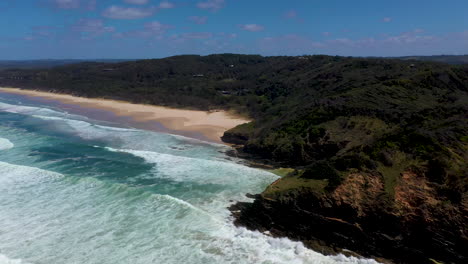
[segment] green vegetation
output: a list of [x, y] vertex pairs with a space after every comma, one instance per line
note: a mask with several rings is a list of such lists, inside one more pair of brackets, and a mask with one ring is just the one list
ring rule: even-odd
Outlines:
[[[0, 86], [14, 86], [29, 89], [37, 89], [88, 97], [98, 97], [142, 103], [207, 110], [220, 109], [232, 110], [249, 116], [256, 121], [235, 128], [225, 133], [223, 140], [236, 144], [242, 144], [241, 153], [284, 167], [290, 167], [305, 171], [306, 177], [294, 177], [281, 182], [291, 181], [306, 184], [317, 181], [327, 183], [327, 191], [332, 191], [351, 170], [379, 173], [385, 180], [385, 188], [390, 195], [401, 171], [411, 168], [419, 170], [443, 190], [453, 190], [448, 199], [454, 201], [468, 190], [467, 154], [468, 66], [464, 65], [455, 66], [427, 61], [375, 58], [353, 58], [328, 56], [266, 57], [250, 55], [222, 54], [206, 56], [178, 56], [162, 59], [112, 63], [93, 62], [67, 65], [54, 68], [32, 69], [13, 69], [0, 71]], [[405, 157], [403, 163], [399, 157]]]
[[262, 194], [264, 198], [276, 200], [277, 199], [289, 199], [289, 197], [284, 197], [284, 194], [289, 193], [289, 194], [294, 193], [298, 194], [303, 191], [319, 193], [324, 193], [326, 188], [328, 184], [328, 180], [306, 179], [301, 177], [297, 177], [297, 175], [289, 175], [289, 176], [282, 178], [268, 187]]
[[296, 170], [292, 168], [275, 168], [277, 169], [273, 169], [269, 171], [281, 177], [285, 177], [289, 175], [289, 174], [294, 172]]
[[114, 63], [126, 61], [130, 60], [106, 59], [91, 59], [87, 60], [71, 59], [44, 59], [42, 60], [0, 60], [0, 69], [23, 69], [46, 68], [50, 68], [65, 65], [81, 63], [86, 62], [97, 62]]
[[382, 157], [385, 159], [391, 159], [390, 165], [387, 160], [385, 161], [377, 167], [377, 171], [383, 176], [385, 190], [392, 200], [394, 197], [394, 190], [399, 180], [399, 176], [406, 170], [412, 166], [419, 166], [418, 161], [409, 157], [404, 153], [397, 151], [394, 152], [396, 153], [392, 153], [390, 157]]
[[332, 190], [341, 184], [342, 178], [339, 172], [334, 169], [331, 164], [325, 161], [319, 161], [308, 167], [304, 171], [300, 177], [302, 178], [320, 180], [328, 180], [327, 190]]
[[409, 60], [414, 60], [431, 61], [444, 63], [453, 64], [468, 64], [468, 55], [438, 55], [436, 56], [413, 56], [401, 57], [398, 59]]

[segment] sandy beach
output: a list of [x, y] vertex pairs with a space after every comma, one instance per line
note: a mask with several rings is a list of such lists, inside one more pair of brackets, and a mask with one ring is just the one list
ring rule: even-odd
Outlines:
[[117, 116], [126, 117], [141, 123], [154, 121], [159, 123], [169, 130], [176, 131], [199, 133], [211, 141], [222, 143], [220, 138], [224, 132], [236, 126], [251, 121], [246, 118], [234, 115], [225, 111], [208, 112], [204, 111], [177, 109], [159, 106], [136, 104], [122, 101], [94, 98], [90, 98], [78, 97], [64, 94], [60, 94], [31, 90], [26, 90], [15, 88], [6, 88], [0, 87], [0, 92], [27, 96], [55, 101], [66, 104], [89, 108], [104, 110], [112, 112]]

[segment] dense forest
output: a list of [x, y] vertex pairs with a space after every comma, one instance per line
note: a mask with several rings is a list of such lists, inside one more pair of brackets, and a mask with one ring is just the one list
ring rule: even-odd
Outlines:
[[[207, 110], [228, 108], [255, 120], [226, 132], [222, 140], [239, 145], [238, 155], [277, 166], [290, 167], [296, 169], [259, 195], [253, 205], [241, 204], [237, 216], [239, 224], [304, 241], [322, 241], [306, 243], [310, 247], [333, 244], [333, 251], [346, 248], [367, 256], [371, 255], [406, 262], [433, 259], [457, 263], [467, 260], [468, 232], [468, 80], [468, 65], [453, 65], [410, 58], [401, 59], [336, 57], [332, 56], [266, 57], [251, 55], [222, 54], [206, 56], [185, 55], [159, 59], [112, 63], [90, 62], [43, 69], [12, 69], [0, 71], [0, 85], [42, 90], [88, 97], [99, 97], [151, 104]], [[340, 220], [345, 223], [358, 224], [363, 234], [333, 225], [343, 237], [331, 236], [306, 228], [306, 223], [330, 227], [323, 217]], [[297, 216], [297, 219], [275, 220], [273, 209]], [[358, 201], [349, 201], [343, 186], [360, 194]], [[377, 216], [386, 216], [384, 228], [372, 222], [381, 219]], [[303, 211], [311, 210], [322, 216], [321, 220], [315, 215], [304, 215]], [[373, 241], [373, 247], [360, 245], [364, 240]], [[403, 196], [404, 190], [417, 193], [410, 197]], [[287, 225], [303, 226], [292, 232]], [[419, 227], [417, 232], [410, 232], [416, 222]], [[445, 213], [446, 220], [442, 221], [439, 217]], [[311, 235], [299, 235], [307, 231]], [[377, 238], [372, 234], [384, 234]], [[393, 248], [386, 251], [382, 247]]]
[[82, 63], [85, 62], [97, 62], [114, 63], [126, 61], [130, 61], [131, 60], [115, 59], [91, 59], [87, 60], [81, 59], [40, 59], [38, 60], [0, 60], [0, 70], [9, 69], [23, 69], [46, 68], [51, 68], [59, 66]]
[[429, 61], [438, 62], [457, 65], [468, 64], [468, 55], [436, 55], [434, 56], [414, 56], [398, 57], [399, 59], [408, 60], [416, 60]]
[[[46, 68], [50, 68], [67, 65], [89, 62], [115, 63], [129, 61], [135, 61], [138, 59], [37, 59], [35, 60], [0, 60], [0, 70], [9, 69], [23, 69]], [[397, 57], [393, 57], [394, 59], [411, 60], [431, 61], [457, 65], [458, 64], [468, 64], [468, 55], [440, 55], [438, 56], [415, 56]]]

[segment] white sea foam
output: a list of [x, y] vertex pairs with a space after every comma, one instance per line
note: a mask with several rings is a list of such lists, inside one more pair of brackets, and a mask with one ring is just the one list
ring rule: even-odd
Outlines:
[[5, 188], [10, 188], [6, 186], [11, 184], [20, 185], [30, 185], [39, 183], [44, 181], [51, 180], [63, 177], [63, 175], [58, 173], [45, 170], [33, 167], [17, 165], [12, 164], [0, 161], [0, 189]]
[[31, 115], [52, 116], [59, 116], [64, 117], [69, 116], [69, 114], [49, 109], [49, 108], [31, 106], [17, 105], [4, 103], [0, 102], [0, 111], [22, 114], [27, 115]]
[[123, 128], [99, 125], [84, 121], [67, 118], [50, 116], [34, 115], [31, 116], [45, 120], [49, 120], [66, 122], [68, 124], [77, 131], [89, 128], [91, 127], [94, 128], [102, 129], [115, 132], [135, 132], [140, 130], [129, 128]]
[[245, 176], [255, 175], [269, 181], [273, 181], [279, 177], [276, 175], [234, 163], [215, 160], [202, 159], [190, 157], [179, 156], [151, 151], [145, 151], [122, 149], [106, 148], [111, 151], [125, 152], [142, 158], [150, 163], [156, 164], [159, 177], [165, 177], [177, 181], [195, 181], [199, 183], [205, 183], [226, 185], [231, 184], [233, 185], [241, 183], [245, 180]]
[[[244, 228], [238, 228], [233, 225], [226, 208], [229, 203], [229, 199], [235, 198], [240, 199], [240, 195], [236, 197], [232, 192], [225, 193], [221, 192], [201, 206], [210, 213], [218, 216], [211, 219], [218, 219], [220, 224], [210, 233], [211, 239], [204, 247], [211, 250], [220, 250], [219, 263], [228, 262], [236, 262], [236, 254], [247, 256], [250, 263], [378, 263], [373, 260], [349, 258], [342, 255], [334, 256], [326, 256], [306, 248], [299, 242], [295, 242], [285, 238], [273, 238], [259, 232], [248, 230]], [[162, 175], [173, 180], [186, 181], [195, 181], [199, 183], [215, 183], [244, 188], [248, 185], [254, 185], [262, 176], [268, 182], [272, 181], [278, 176], [236, 164], [224, 162], [184, 157], [147, 151], [123, 150], [108, 148], [109, 150], [129, 153], [144, 158], [147, 162], [156, 164], [158, 171], [158, 176]]]
[[371, 264], [377, 264], [376, 260], [368, 259], [364, 259], [353, 257], [347, 257], [343, 255], [330, 256], [326, 256], [307, 248], [300, 242], [292, 241], [286, 238], [275, 238], [267, 236], [257, 231], [251, 231], [244, 228], [237, 228], [228, 226], [227, 229], [219, 233], [227, 237], [225, 238], [232, 241], [231, 247], [232, 245], [236, 251], [244, 252], [250, 256], [251, 263], [276, 263], [309, 264], [321, 263], [325, 264], [332, 263], [348, 263]]
[[2, 254], [0, 254], [0, 264], [29, 264], [24, 262], [20, 259], [11, 259], [6, 256]]
[[0, 150], [6, 150], [10, 149], [14, 147], [14, 144], [12, 142], [5, 138], [0, 138]]
[[[41, 263], [62, 263], [65, 257], [72, 263], [182, 263], [190, 259], [190, 263], [287, 263], [298, 264], [319, 263], [377, 263], [372, 261], [340, 256], [331, 257], [322, 255], [306, 248], [301, 243], [282, 238], [272, 238], [256, 232], [234, 227], [231, 222], [215, 216], [220, 212], [211, 214], [190, 203], [169, 195], [152, 194], [120, 183], [106, 183], [94, 178], [84, 178], [78, 179], [62, 177], [60, 181], [45, 182], [32, 188], [24, 188], [23, 180], [19, 185], [23, 188], [14, 193], [0, 192], [0, 232], [0, 248], [7, 247], [16, 255], [26, 253], [33, 256], [31, 261]], [[13, 173], [12, 178], [35, 178], [37, 174], [43, 173], [45, 178], [56, 177], [57, 174], [29, 167], [0, 163], [0, 175]], [[0, 186], [6, 187], [1, 181]]]

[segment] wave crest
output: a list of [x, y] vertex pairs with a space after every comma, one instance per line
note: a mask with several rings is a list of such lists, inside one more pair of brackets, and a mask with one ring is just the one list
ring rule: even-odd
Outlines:
[[12, 142], [5, 138], [0, 138], [0, 150], [6, 150], [10, 149], [14, 147], [14, 144]]
[[0, 254], [0, 264], [29, 264], [24, 262], [20, 259], [13, 259], [9, 258], [6, 256], [2, 254]]

